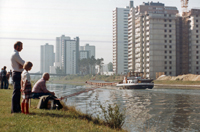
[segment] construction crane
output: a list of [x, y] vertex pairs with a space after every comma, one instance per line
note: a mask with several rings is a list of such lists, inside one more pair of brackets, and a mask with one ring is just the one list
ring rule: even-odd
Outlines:
[[188, 4], [189, 0], [181, 0], [182, 14], [182, 16], [185, 16], [187, 14], [188, 10]]

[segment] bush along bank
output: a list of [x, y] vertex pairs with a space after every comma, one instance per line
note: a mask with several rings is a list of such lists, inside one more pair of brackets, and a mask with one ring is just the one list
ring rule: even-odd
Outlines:
[[91, 75], [84, 75], [86, 76], [78, 75], [69, 75], [61, 77], [54, 77], [50, 78], [49, 82], [52, 83], [68, 84], [80, 85], [84, 85], [87, 80], [102, 80], [108, 82], [119, 82], [123, 80], [123, 76], [115, 75], [110, 76], [104, 75], [93, 75], [89, 74]]

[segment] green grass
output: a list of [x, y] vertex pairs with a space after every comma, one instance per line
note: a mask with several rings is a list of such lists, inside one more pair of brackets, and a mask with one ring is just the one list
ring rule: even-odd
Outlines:
[[49, 83], [54, 83], [65, 84], [80, 85], [84, 85], [87, 80], [90, 80], [95, 78], [95, 80], [103, 80], [109, 82], [118, 82], [122, 80], [123, 78], [122, 76], [112, 75], [114, 76], [98, 75], [94, 76], [90, 75], [80, 76], [82, 75], [66, 75], [68, 76], [60, 77], [54, 77], [50, 78]]
[[[95, 78], [95, 80], [103, 80], [109, 82], [119, 82], [123, 80], [123, 76], [114, 75], [110, 76], [102, 75], [97, 75], [94, 77], [95, 76], [89, 75], [82, 76], [74, 75], [68, 75], [64, 77], [57, 77], [51, 78], [49, 82], [52, 83], [68, 84], [77, 85], [84, 85], [87, 80], [93, 79]], [[172, 84], [189, 85], [200, 85], [200, 81], [190, 81], [174, 80], [175, 81], [167, 80], [154, 80], [154, 83], [157, 84]]]
[[[49, 82], [52, 83], [66, 84], [79, 85], [84, 85], [87, 80], [93, 79], [95, 78], [95, 80], [101, 80], [109, 82], [119, 82], [123, 80], [123, 76], [114, 75], [110, 76], [102, 75], [97, 75], [94, 77], [95, 76], [89, 75], [82, 76], [74, 75], [68, 75], [64, 77], [57, 77], [51, 78]], [[175, 84], [184, 85], [200, 85], [200, 81], [190, 81], [174, 80], [175, 81], [167, 80], [154, 80], [154, 84], [170, 84], [177, 85]]]
[[94, 119], [88, 115], [82, 113], [76, 110], [75, 108], [71, 107], [63, 106], [65, 107], [61, 110], [49, 110], [37, 109], [36, 107], [39, 100], [35, 99], [31, 99], [31, 107], [29, 110], [31, 114], [27, 115], [19, 113], [11, 114], [11, 107], [12, 89], [0, 89], [0, 96], [1, 98], [0, 103], [1, 107], [0, 112], [0, 131], [3, 132], [28, 132], [26, 131], [36, 132], [57, 131], [57, 132], [61, 131], [70, 132], [92, 132], [90, 131], [99, 132], [103, 132], [101, 131], [110, 132], [123, 131], [125, 130], [121, 130], [113, 129], [107, 126], [103, 121], [101, 122], [98, 120]]

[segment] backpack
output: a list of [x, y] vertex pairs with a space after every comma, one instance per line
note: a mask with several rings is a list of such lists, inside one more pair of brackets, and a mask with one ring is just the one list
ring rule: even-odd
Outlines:
[[[41, 96], [37, 106], [38, 109], [52, 109], [56, 109], [54, 101], [55, 97], [54, 97], [51, 95], [43, 95], [45, 96]], [[53, 102], [53, 107], [51, 108], [51, 99], [53, 101], [52, 104]]]

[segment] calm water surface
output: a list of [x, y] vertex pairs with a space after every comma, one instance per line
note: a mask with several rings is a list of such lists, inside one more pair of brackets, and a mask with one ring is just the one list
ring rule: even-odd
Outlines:
[[[196, 132], [200, 131], [200, 90], [190, 90], [168, 89], [163, 89], [141, 90], [126, 90], [103, 88], [97, 88], [95, 90], [79, 94], [79, 95], [68, 98], [66, 104], [73, 106], [85, 113], [89, 113], [95, 115], [96, 112], [100, 110], [99, 107], [99, 102], [105, 106], [109, 104], [117, 103], [121, 109], [125, 109], [126, 116], [126, 120], [123, 128], [131, 132], [145, 131], [172, 132]], [[48, 84], [48, 89], [54, 91], [58, 97], [69, 95], [78, 92], [82, 91], [89, 88], [83, 86], [63, 85], [57, 84]]]

